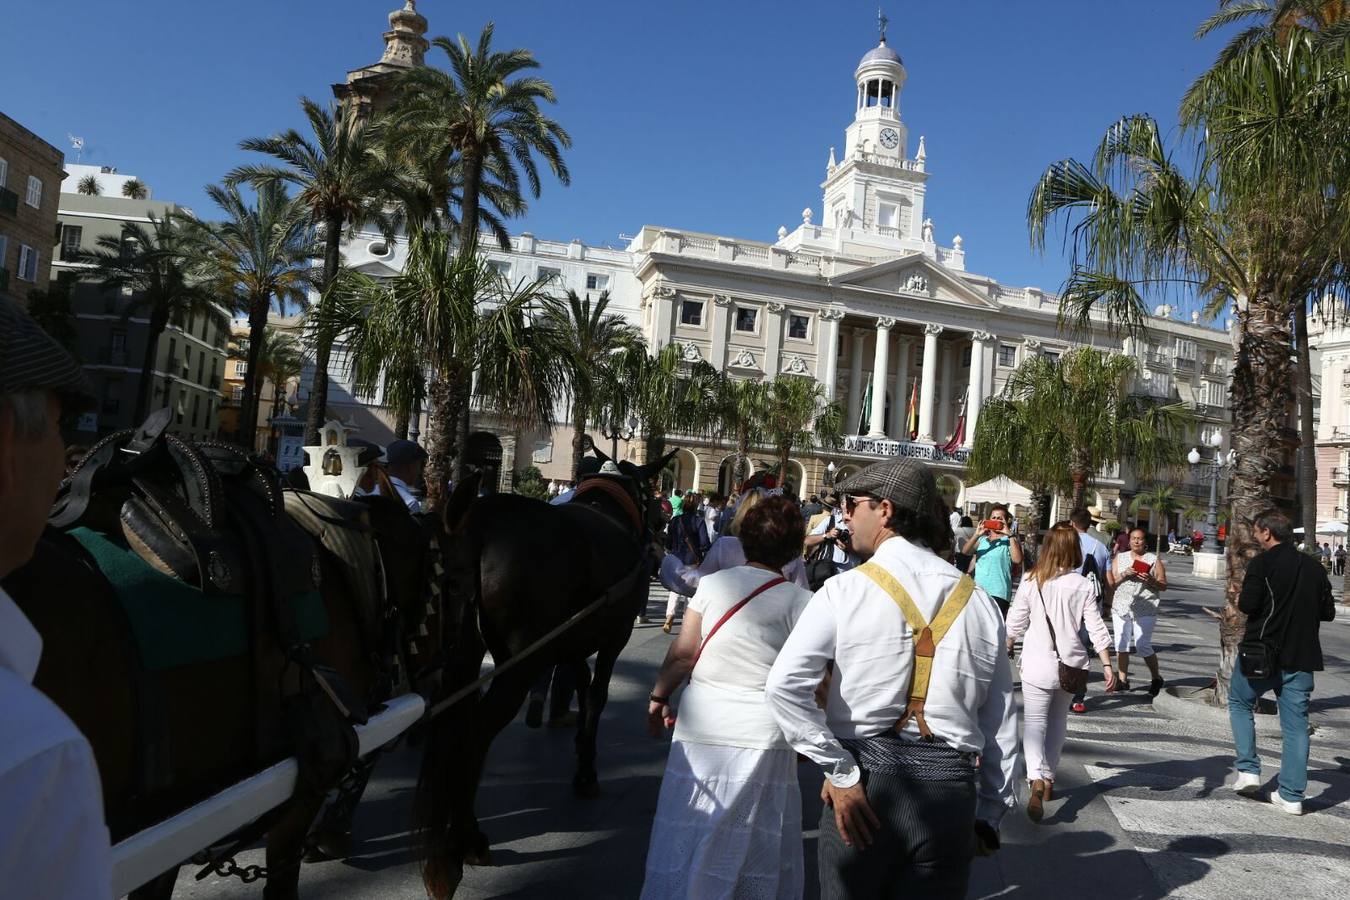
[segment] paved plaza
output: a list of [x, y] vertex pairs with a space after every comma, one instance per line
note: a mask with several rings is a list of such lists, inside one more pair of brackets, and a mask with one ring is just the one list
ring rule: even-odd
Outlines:
[[[1167, 897], [1265, 900], [1287, 890], [1300, 898], [1341, 896], [1350, 874], [1350, 609], [1321, 631], [1327, 671], [1317, 676], [1307, 813], [1301, 819], [1285, 815], [1263, 802], [1237, 797], [1223, 786], [1230, 779], [1231, 746], [1226, 717], [1178, 699], [1151, 704], [1145, 692], [1104, 696], [1095, 680], [1087, 715], [1073, 716], [1056, 791], [1041, 826], [1032, 825], [1020, 809], [1009, 813], [1003, 827], [1004, 849], [993, 859], [977, 861], [970, 897], [1046, 897], [1070, 888], [1090, 893], [1094, 900]], [[667, 745], [645, 735], [645, 700], [670, 638], [655, 624], [638, 628], [618, 664], [600, 736], [602, 795], [595, 800], [576, 800], [571, 793], [571, 731], [527, 730], [520, 717], [497, 739], [480, 794], [481, 824], [493, 842], [494, 867], [468, 870], [459, 898], [632, 898], [640, 892], [646, 847]], [[305, 898], [383, 898], [424, 896], [409, 849], [408, 822], [415, 771], [413, 755], [400, 750], [381, 766], [357, 818], [358, 856], [347, 861], [305, 866], [300, 893]], [[1169, 560], [1171, 580], [1155, 640], [1165, 674], [1181, 695], [1209, 682], [1217, 657], [1215, 624], [1201, 609], [1221, 603], [1218, 586], [1190, 577], [1187, 559]], [[808, 897], [814, 897], [818, 772], [806, 764], [801, 769], [805, 809]], [[213, 878], [199, 882], [185, 868], [176, 897], [257, 897], [258, 888]], [[1265, 777], [1272, 788], [1278, 767], [1278, 728], [1270, 721], [1259, 731]], [[262, 862], [261, 850], [245, 853], [239, 862]], [[666, 594], [653, 591], [653, 615]]]

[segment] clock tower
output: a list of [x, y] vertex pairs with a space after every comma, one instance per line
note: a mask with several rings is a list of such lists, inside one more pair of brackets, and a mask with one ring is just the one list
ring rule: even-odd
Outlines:
[[863, 56], [855, 71], [855, 114], [846, 131], [843, 159], [836, 160], [832, 149], [824, 189], [824, 226], [866, 235], [869, 243], [903, 243], [913, 247], [924, 242], [923, 198], [926, 189], [925, 148], [921, 137], [916, 158], [907, 158], [908, 130], [900, 116], [900, 96], [908, 74], [899, 55], [887, 45], [883, 18], [879, 44]]

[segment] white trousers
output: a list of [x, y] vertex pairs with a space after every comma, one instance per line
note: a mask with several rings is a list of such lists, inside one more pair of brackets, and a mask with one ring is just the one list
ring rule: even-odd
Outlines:
[[1058, 686], [1048, 689], [1022, 681], [1023, 706], [1023, 745], [1028, 779], [1054, 780], [1066, 735], [1068, 710], [1071, 700], [1070, 694]]
[[672, 591], [669, 594], [666, 609], [666, 618], [671, 619], [675, 618], [687, 602], [688, 597]]
[[1118, 616], [1113, 614], [1114, 636], [1114, 645], [1117, 652], [1134, 652], [1144, 658], [1154, 654], [1151, 638], [1158, 616], [1136, 616], [1129, 614]]

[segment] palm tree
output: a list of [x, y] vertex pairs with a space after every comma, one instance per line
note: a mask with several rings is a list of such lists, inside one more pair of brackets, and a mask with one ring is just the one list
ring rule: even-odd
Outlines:
[[452, 254], [452, 237], [444, 232], [426, 229], [412, 233], [405, 270], [384, 282], [347, 271], [336, 285], [331, 306], [319, 315], [329, 320], [320, 327], [344, 338], [349, 349], [355, 390], [362, 393], [372, 392], [383, 370], [387, 396], [396, 408], [401, 399], [397, 392], [411, 389], [394, 376], [406, 366], [426, 367], [431, 377], [427, 390], [431, 417], [426, 499], [434, 510], [444, 502], [450, 459], [455, 458], [455, 480], [462, 478], [467, 435], [459, 433], [467, 419], [463, 405], [475, 400], [499, 410], [512, 426], [532, 428], [551, 424], [553, 404], [565, 388], [562, 368], [543, 329], [533, 325], [527, 312], [543, 299], [547, 280], [510, 286], [500, 274], [477, 255]]
[[736, 449], [736, 464], [733, 483], [741, 484], [752, 475], [748, 453], [751, 445], [763, 443], [766, 439], [765, 429], [767, 422], [770, 384], [757, 379], [742, 379], [723, 375], [718, 400], [720, 419], [723, 425], [723, 436], [733, 439]]
[[584, 441], [589, 416], [604, 414], [600, 399], [604, 372], [617, 362], [617, 355], [624, 350], [645, 347], [640, 330], [619, 316], [606, 312], [610, 299], [608, 291], [602, 292], [594, 303], [588, 294], [584, 299], [571, 289], [563, 298], [545, 297], [539, 323], [553, 344], [553, 351], [563, 369], [572, 411], [572, 478], [579, 478], [579, 466], [585, 450]]
[[1140, 509], [1146, 508], [1150, 510], [1150, 523], [1158, 538], [1157, 547], [1161, 552], [1163, 539], [1166, 535], [1169, 522], [1173, 515], [1188, 508], [1188, 503], [1179, 496], [1175, 486], [1157, 482], [1151, 490], [1140, 492], [1133, 497], [1127, 507], [1130, 515], [1137, 518]]
[[149, 194], [148, 189], [143, 182], [135, 178], [131, 178], [124, 182], [121, 188], [121, 193], [123, 197], [136, 200], [143, 200], [147, 198]]
[[[259, 354], [258, 371], [263, 377], [271, 380], [273, 388], [272, 401], [272, 418], [278, 417], [284, 409], [284, 400], [291, 380], [300, 378], [304, 360], [303, 348], [299, 339], [294, 335], [270, 326], [263, 331], [263, 348]], [[274, 437], [272, 451], [276, 450]]]
[[685, 362], [677, 345], [669, 344], [651, 354], [644, 345], [628, 347], [614, 354], [599, 386], [594, 419], [609, 426], [610, 433], [616, 432], [635, 420], [642, 435], [647, 460], [659, 459], [665, 452], [667, 437], [673, 434], [698, 437], [713, 437], [724, 428], [723, 386], [724, 376], [705, 361]]
[[102, 194], [102, 189], [96, 176], [91, 174], [82, 177], [77, 184], [77, 193], [89, 196], [98, 196]]
[[216, 316], [215, 304], [219, 299], [197, 270], [189, 233], [194, 226], [189, 219], [170, 216], [160, 218], [151, 213], [149, 226], [132, 223], [123, 224], [121, 235], [105, 235], [97, 238], [96, 249], [79, 254], [80, 261], [92, 264], [85, 277], [99, 282], [105, 291], [131, 292], [123, 314], [124, 320], [137, 312], [147, 315], [146, 344], [133, 420], [138, 423], [144, 420], [148, 407], [160, 337], [171, 321], [182, 321], [196, 312]]
[[[345, 228], [363, 223], [378, 226], [388, 240], [394, 240], [392, 221], [384, 204], [392, 197], [398, 171], [376, 149], [376, 137], [372, 123], [352, 106], [334, 111], [302, 96], [301, 105], [311, 130], [308, 137], [293, 129], [265, 138], [251, 138], [241, 141], [240, 148], [269, 155], [282, 162], [282, 166], [259, 164], [240, 166], [230, 173], [227, 182], [248, 182], [259, 188], [272, 182], [295, 186], [297, 200], [309, 211], [310, 224], [320, 229], [324, 240], [323, 268], [319, 286], [321, 304], [327, 297], [341, 265], [340, 246]], [[328, 394], [328, 368], [334, 336], [321, 326], [314, 339], [315, 368], [305, 431], [306, 443], [318, 441], [318, 430], [324, 419]]]
[[1130, 391], [1138, 367], [1131, 357], [1103, 354], [1091, 348], [1079, 348], [1056, 359], [1040, 356], [1029, 358], [1010, 376], [999, 399], [982, 411], [972, 447], [970, 465], [974, 477], [982, 479], [1002, 474], [1043, 487], [1069, 487], [1071, 508], [1082, 506], [1088, 483], [1114, 462], [1127, 462], [1145, 479], [1183, 461], [1183, 434], [1194, 417], [1180, 404], [1161, 404]]
[[763, 431], [767, 440], [776, 450], [780, 483], [786, 480], [789, 460], [793, 450], [799, 448], [809, 452], [816, 448], [835, 449], [842, 445], [844, 412], [840, 404], [828, 400], [825, 388], [813, 378], [793, 375], [778, 375], [767, 386], [763, 406]]
[[541, 156], [555, 176], [565, 186], [571, 179], [561, 151], [572, 143], [563, 127], [541, 113], [540, 102], [555, 103], [554, 88], [541, 78], [520, 74], [540, 67], [529, 50], [495, 51], [490, 47], [495, 25], [487, 24], [474, 47], [463, 34], [455, 41], [440, 36], [431, 43], [445, 52], [451, 68], [448, 72], [429, 66], [412, 68], [399, 77], [399, 96], [390, 111], [389, 128], [416, 156], [435, 161], [431, 168], [459, 186], [459, 249], [469, 253], [481, 221], [480, 206], [485, 199], [504, 217], [512, 215], [522, 195], [522, 176], [533, 197], [539, 197], [541, 186], [535, 155]]
[[[444, 228], [458, 234], [461, 227], [458, 213], [463, 203], [463, 168], [457, 157], [447, 165], [436, 153], [419, 153], [416, 147], [405, 140], [403, 133], [386, 127], [382, 131], [381, 152], [393, 162], [397, 174], [393, 189], [398, 201], [402, 221], [409, 230], [424, 227]], [[491, 158], [485, 166], [480, 186], [480, 202], [478, 211], [479, 229], [491, 232], [502, 249], [510, 249], [510, 236], [503, 219], [523, 215], [529, 207], [520, 196], [504, 187], [498, 175], [499, 162]]]
[[201, 225], [193, 230], [194, 245], [203, 270], [222, 294], [234, 297], [239, 308], [248, 314], [249, 328], [248, 356], [240, 418], [252, 447], [252, 429], [256, 427], [263, 373], [261, 364], [267, 343], [265, 338], [269, 311], [276, 303], [284, 313], [287, 304], [305, 305], [314, 282], [310, 263], [314, 242], [307, 209], [287, 194], [283, 184], [265, 181], [256, 191], [256, 203], [251, 205], [241, 194], [238, 184], [208, 185], [206, 194], [221, 208], [226, 218], [219, 222]]

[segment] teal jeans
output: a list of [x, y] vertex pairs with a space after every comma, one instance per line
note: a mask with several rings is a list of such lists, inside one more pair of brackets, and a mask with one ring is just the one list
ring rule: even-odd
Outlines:
[[1272, 690], [1276, 696], [1283, 739], [1278, 793], [1284, 799], [1291, 802], [1303, 802], [1307, 781], [1307, 770], [1310, 747], [1308, 727], [1308, 710], [1315, 679], [1312, 672], [1275, 670], [1269, 678], [1249, 680], [1235, 662], [1230, 685], [1228, 705], [1236, 752], [1235, 767], [1239, 772], [1260, 775], [1261, 766], [1256, 747], [1254, 713], [1259, 697]]

